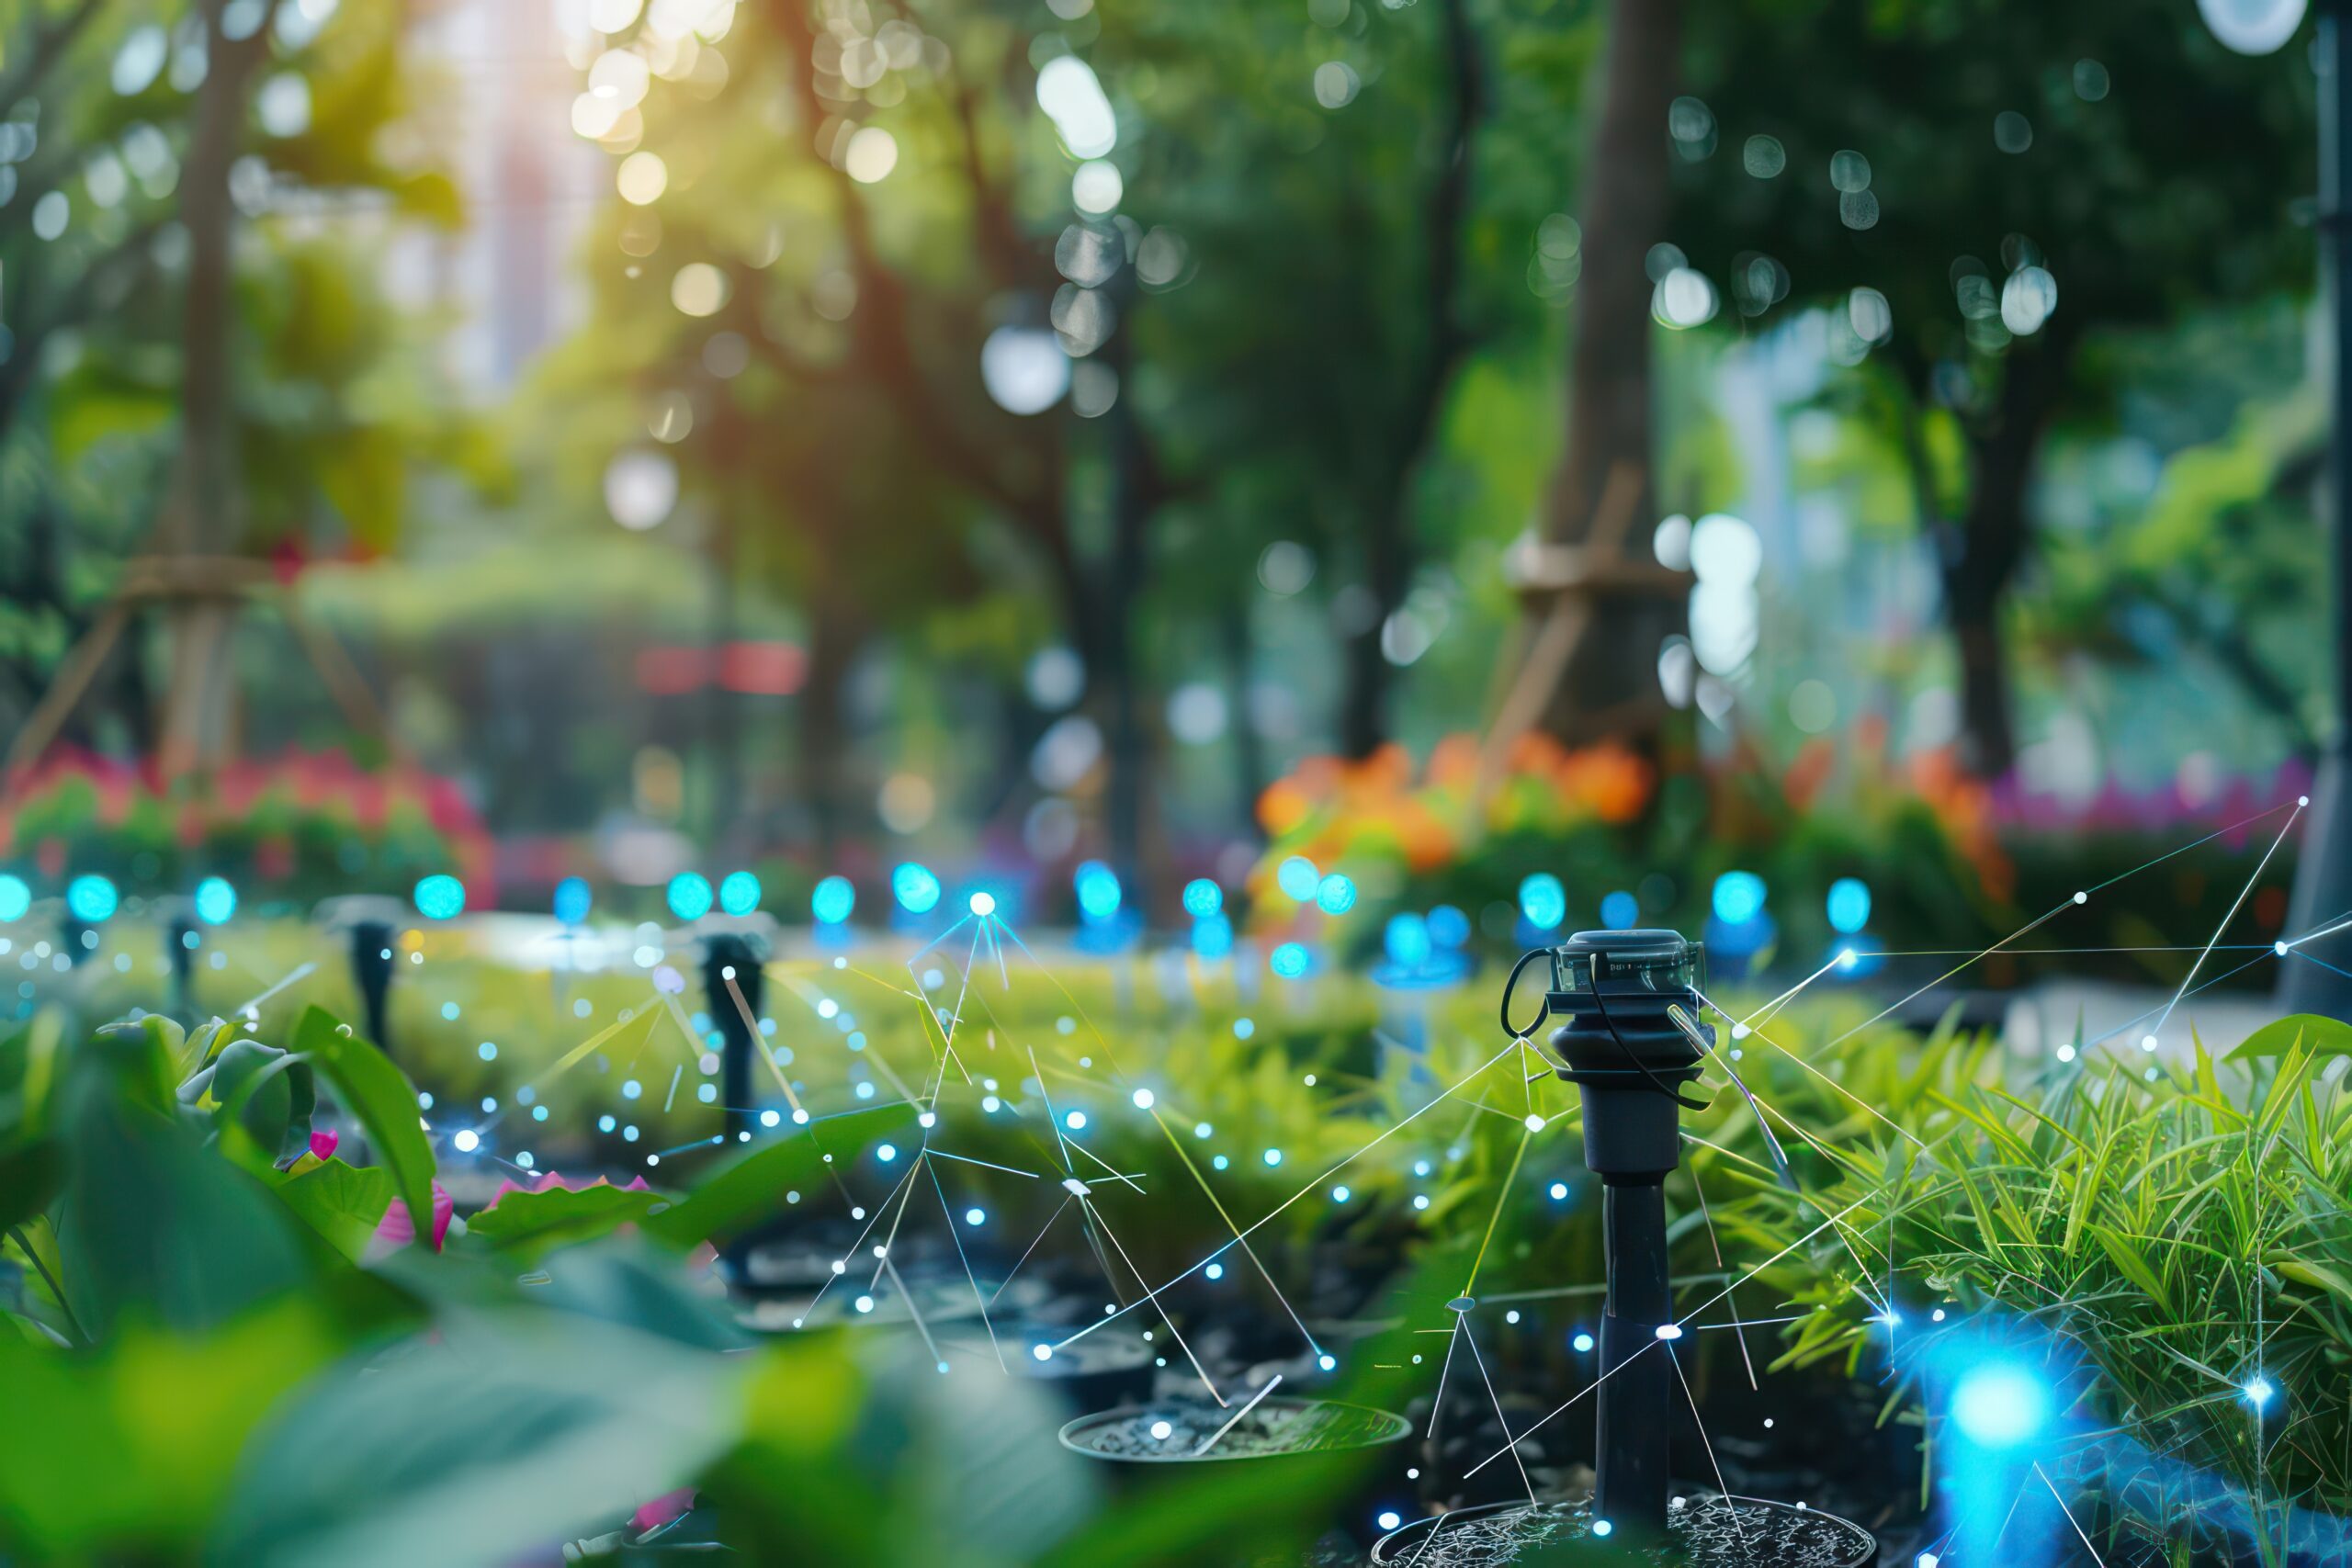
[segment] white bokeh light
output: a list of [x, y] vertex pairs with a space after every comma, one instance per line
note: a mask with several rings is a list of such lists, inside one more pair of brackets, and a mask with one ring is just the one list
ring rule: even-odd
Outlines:
[[607, 511], [618, 525], [633, 531], [645, 531], [660, 525], [669, 516], [678, 498], [679, 481], [676, 466], [662, 452], [642, 447], [627, 450], [615, 457], [605, 471], [603, 489]]
[[1094, 72], [1085, 62], [1065, 54], [1048, 62], [1039, 73], [1036, 90], [1038, 105], [1055, 125], [1062, 141], [1072, 154], [1085, 160], [1106, 156], [1117, 143], [1116, 118]]
[[1070, 361], [1053, 332], [1041, 328], [1006, 325], [994, 330], [981, 346], [980, 366], [984, 386], [990, 399], [1008, 412], [1019, 415], [1034, 415], [1051, 408], [1067, 392], [1070, 378]]

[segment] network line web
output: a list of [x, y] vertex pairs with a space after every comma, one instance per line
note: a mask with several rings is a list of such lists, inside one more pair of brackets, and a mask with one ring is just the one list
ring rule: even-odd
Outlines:
[[[1557, 1246], [1596, 1200], [1581, 1169], [1577, 1100], [1532, 1037], [1481, 1038], [1419, 998], [1390, 998], [1419, 1027], [1367, 1026], [1368, 1042], [1298, 1045], [1290, 1026], [1315, 1010], [1316, 974], [1265, 979], [1254, 950], [1122, 959], [1128, 994], [1079, 995], [979, 891], [941, 931], [899, 959], [879, 942], [763, 962], [761, 1004], [735, 972], [692, 1014], [683, 929], [664, 933], [639, 998], [603, 1020], [504, 1098], [419, 1100], [440, 1154], [532, 1187], [550, 1179], [526, 1145], [567, 1100], [597, 1103], [601, 1150], [653, 1183], [731, 1145], [809, 1136], [825, 1151], [816, 1183], [787, 1194], [783, 1226], [730, 1258], [753, 1325], [782, 1334], [862, 1321], [902, 1325], [938, 1371], [1037, 1379], [1136, 1372], [1119, 1397], [1133, 1419], [1089, 1434], [1095, 1451], [1121, 1459], [1237, 1459], [1409, 1438], [1360, 1531], [1398, 1531], [1430, 1495], [1515, 1506], [1442, 1514], [1387, 1561], [1500, 1561], [1557, 1515], [1569, 1423], [1589, 1420], [1597, 1389], [1598, 1252]], [[1703, 1236], [1706, 1268], [1673, 1279], [1676, 1318], [1636, 1355], [1666, 1358], [1701, 1467], [1689, 1480], [1731, 1492], [1724, 1439], [1750, 1458], [1779, 1441], [1766, 1395], [1781, 1328], [1804, 1314], [1766, 1277], [1798, 1251], [1833, 1246], [1851, 1263], [1851, 1290], [1898, 1367], [1906, 1338], [1965, 1342], [1961, 1309], [1894, 1256], [1901, 1211], [1859, 1217], [1878, 1194], [1828, 1206], [1796, 1173], [1840, 1168], [1819, 1108], [1833, 1107], [1898, 1158], [1920, 1156], [1915, 1135], [1837, 1079], [1837, 1048], [1995, 956], [2116, 952], [2062, 944], [2069, 919], [2176, 855], [2231, 833], [2269, 833], [2263, 857], [2208, 939], [2187, 957], [2163, 1002], [2095, 1037], [2065, 1040], [2035, 1066], [2044, 1093], [2070, 1092], [2099, 1060], [2153, 1081], [2163, 1048], [2187, 1043], [2187, 1004], [2261, 964], [2324, 963], [2308, 946], [2352, 926], [2352, 911], [2256, 942], [2224, 941], [2308, 803], [2301, 800], [2221, 828], [2075, 894], [1979, 951], [1870, 953], [1929, 976], [1893, 1003], [1815, 1047], [1783, 1037], [1790, 1008], [1846, 982], [1860, 955], [1848, 949], [1759, 1004], [1702, 993], [1718, 1028], [1705, 1081], [1722, 1113], [1686, 1134], [1678, 1227]], [[1955, 1456], [1985, 1458], [1998, 1495], [1940, 1499], [1915, 1568], [1942, 1568], [2021, 1555], [2099, 1557], [2051, 1446], [2097, 1398], [2096, 1371], [2034, 1367], [2012, 1350], [1939, 1370]], [[1377, 1242], [1453, 1272], [1444, 1292], [1374, 1287], [1335, 1319], [1314, 1280], [1314, 1247], [1361, 1216]], [[2255, 1323], [2238, 1363], [2216, 1369], [2212, 1418], [2276, 1424], [2292, 1395], [2266, 1371], [2267, 1325]], [[1778, 1184], [1804, 1225], [1775, 1248], [1716, 1220], [1726, 1198]], [[755, 1032], [757, 1104], [718, 1104], [718, 1008]], [[1732, 1431], [1704, 1414], [1696, 1356], [1721, 1336], [1731, 1347], [1716, 1364], [1749, 1392]], [[255, 1032], [319, 965], [307, 962], [256, 987], [227, 1015]], [[673, 1127], [682, 1106], [734, 1113], [739, 1130], [649, 1146], [655, 1104]], [[555, 1003], [583, 1021], [594, 1010], [569, 988], [586, 975], [568, 952], [544, 957]], [[890, 1107], [911, 1118], [910, 1130], [861, 1142], [838, 1136], [855, 1116]], [[401, 984], [431, 992], [430, 942], [403, 941]], [[1331, 1397], [1370, 1386], [1417, 1403], [1406, 1418]], [[65, 974], [37, 943], [19, 950], [29, 987]], [[1441, 1433], [1476, 1435], [1476, 1454], [1442, 1458]], [[1804, 1104], [1771, 1088], [1771, 1063], [1788, 1063]], [[210, 966], [244, 965], [225, 929]], [[1259, 1103], [1278, 1078], [1292, 1122]]]

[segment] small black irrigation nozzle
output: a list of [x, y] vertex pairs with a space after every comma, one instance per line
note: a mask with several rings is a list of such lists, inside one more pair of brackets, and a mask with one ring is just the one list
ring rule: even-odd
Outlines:
[[[1606, 1304], [1601, 1323], [1595, 1512], [1620, 1529], [1658, 1538], [1667, 1528], [1670, 1439], [1679, 1402], [1668, 1338], [1679, 1337], [1672, 1314], [1663, 1184], [1680, 1161], [1679, 1110], [1704, 1104], [1683, 1094], [1712, 1051], [1713, 1030], [1699, 1021], [1702, 951], [1673, 931], [1631, 930], [1578, 932], [1557, 946], [1523, 954], [1502, 999], [1505, 1029], [1522, 1039], [1547, 1017], [1558, 1020], [1546, 1043], [1562, 1077], [1577, 1085], [1581, 1099], [1586, 1164], [1604, 1183], [1604, 1241], [1608, 1276]], [[1509, 1015], [1511, 990], [1525, 969], [1539, 958], [1549, 962], [1544, 1012], [1526, 1029], [1514, 1028]]]
[[768, 945], [757, 932], [742, 930], [714, 931], [703, 940], [702, 978], [708, 1014], [722, 1041], [720, 1089], [727, 1142], [733, 1145], [755, 1127], [757, 1113], [751, 1066], [753, 1052], [763, 1048], [756, 1022], [763, 998], [763, 962]]
[[361, 996], [368, 1038], [389, 1057], [394, 1054], [389, 1032], [389, 988], [394, 968], [393, 951], [396, 934], [391, 922], [377, 919], [360, 919], [350, 925], [350, 961], [354, 982]]
[[198, 927], [191, 911], [182, 907], [175, 909], [165, 926], [166, 957], [172, 978], [173, 1010], [182, 1019], [194, 1020], [194, 949], [197, 944]]

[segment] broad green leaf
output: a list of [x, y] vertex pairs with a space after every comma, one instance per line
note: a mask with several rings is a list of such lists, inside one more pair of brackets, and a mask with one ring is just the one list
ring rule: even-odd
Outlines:
[[103, 1339], [119, 1316], [134, 1315], [187, 1332], [202, 1332], [310, 1278], [312, 1269], [288, 1215], [252, 1177], [202, 1146], [200, 1133], [175, 1112], [141, 1101], [111, 1066], [92, 1054], [76, 1066], [61, 1126], [65, 1155], [65, 1186], [60, 1207], [59, 1246], [69, 1304], [87, 1333]]
[[2095, 1224], [2086, 1227], [2120, 1272], [2135, 1285], [2146, 1292], [2162, 1311], [2168, 1313], [2172, 1310], [2169, 1292], [2161, 1278], [2132, 1240], [2109, 1226]]
[[705, 1180], [684, 1201], [645, 1221], [646, 1231], [665, 1243], [683, 1249], [706, 1241], [731, 1239], [782, 1212], [787, 1190], [808, 1190], [823, 1179], [825, 1155], [844, 1156], [864, 1149], [888, 1131], [912, 1120], [912, 1107], [899, 1103], [814, 1122], [747, 1154]]
[[584, 1317], [509, 1313], [464, 1317], [390, 1359], [357, 1356], [316, 1382], [245, 1452], [235, 1489], [209, 1537], [204, 1560], [216, 1564], [316, 1563], [357, 1568], [505, 1564], [581, 1533], [613, 1529], [637, 1505], [685, 1484], [739, 1438], [751, 1359], [697, 1349]]
[[500, 1251], [531, 1258], [550, 1248], [593, 1241], [671, 1205], [673, 1201], [661, 1192], [598, 1185], [572, 1190], [555, 1185], [537, 1192], [507, 1191], [492, 1206], [469, 1218], [467, 1236]]
[[288, 1169], [309, 1151], [315, 1101], [315, 1077], [311, 1064], [295, 1055], [248, 1038], [230, 1040], [206, 1065], [180, 1084], [177, 1093], [182, 1103], [210, 1112], [217, 1127], [235, 1122], [278, 1171]]
[[296, 1051], [311, 1059], [334, 1088], [345, 1105], [366, 1129], [371, 1153], [391, 1174], [397, 1197], [405, 1202], [420, 1236], [429, 1238], [434, 1210], [432, 1186], [436, 1163], [418, 1116], [416, 1094], [411, 1083], [376, 1045], [357, 1037], [322, 1008], [312, 1006], [300, 1018], [294, 1036]]
[[281, 1201], [346, 1258], [359, 1262], [392, 1200], [395, 1184], [390, 1174], [379, 1167], [356, 1168], [332, 1157], [310, 1171], [284, 1179], [274, 1189]]
[[62, 1159], [55, 1144], [44, 1141], [0, 1150], [0, 1228], [20, 1224], [45, 1211], [62, 1182]]
[[2352, 1024], [2317, 1014], [2296, 1014], [2284, 1017], [2260, 1027], [2227, 1055], [2231, 1059], [2284, 1056], [2299, 1043], [2313, 1055], [2352, 1055]]
[[2282, 1277], [2331, 1296], [2341, 1305], [2352, 1308], [2352, 1278], [2334, 1267], [2293, 1256], [2274, 1254], [2267, 1261], [2270, 1268]]

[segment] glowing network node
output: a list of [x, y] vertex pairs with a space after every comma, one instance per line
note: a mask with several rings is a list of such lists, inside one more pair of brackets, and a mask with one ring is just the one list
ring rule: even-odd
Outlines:
[[1155, 1420], [1148, 1427], [1150, 1435], [1155, 1440], [1164, 1440], [1172, 1435], [1172, 1424], [1164, 1420]]
[[1038, 1362], [1044, 1362], [1051, 1359], [1053, 1353], [1051, 1345], [1041, 1343], [1033, 1347], [1033, 1356]]
[[1671, 1342], [1682, 1338], [1684, 1331], [1679, 1325], [1668, 1323], [1657, 1325], [1653, 1332], [1657, 1339], [1666, 1342]]
[[2289, 952], [2289, 944], [2284, 939], [2274, 942], [2274, 951], [2276, 954], [2283, 956]]
[[1140, 1110], [1150, 1110], [1156, 1101], [1156, 1097], [1151, 1089], [1145, 1088], [1135, 1090], [1131, 1098], [1136, 1107]]
[[984, 918], [994, 914], [997, 908], [997, 901], [993, 894], [986, 891], [978, 891], [969, 896], [968, 907], [972, 915]]
[[2154, 1053], [2158, 1047], [2158, 1040], [2154, 1034], [2151, 1033], [2143, 1036], [2139, 1045], [2143, 1051], [2148, 1053]]
[[811, 892], [811, 914], [820, 924], [835, 925], [846, 922], [854, 908], [855, 891], [852, 883], [844, 876], [834, 874], [821, 879]]
[[478, 1134], [471, 1129], [461, 1129], [454, 1134], [452, 1141], [453, 1145], [459, 1153], [473, 1153], [479, 1148], [481, 1140]]
[[1550, 873], [1536, 873], [1523, 878], [1518, 890], [1518, 899], [1521, 914], [1530, 924], [1541, 931], [1555, 930], [1565, 920], [1566, 910], [1565, 889], [1559, 878]]
[[1342, 1183], [1334, 1187], [1331, 1190], [1331, 1197], [1334, 1202], [1346, 1203], [1351, 1195], [1351, 1190]]
[[2244, 1392], [2245, 1396], [2257, 1411], [2264, 1409], [2276, 1393], [2276, 1388], [2266, 1376], [2256, 1375], [2245, 1385]]
[[1396, 1510], [1385, 1510], [1376, 1516], [1375, 1523], [1383, 1531], [1392, 1531], [1400, 1528], [1402, 1523], [1401, 1516]]
[[1186, 913], [1196, 919], [1204, 919], [1221, 913], [1223, 902], [1222, 889], [1215, 881], [1205, 878], [1198, 878], [1188, 883], [1182, 890], [1182, 906]]
[[498, 1055], [498, 1047], [495, 1043], [484, 1041], [478, 1047], [478, 1055], [480, 1059], [486, 1062], [495, 1060]]
[[1122, 906], [1123, 891], [1118, 875], [1102, 861], [1090, 860], [1080, 863], [1074, 874], [1074, 889], [1081, 915], [1090, 921], [1105, 921], [1114, 916]]
[[1983, 1449], [2009, 1449], [2029, 1442], [2041, 1431], [2051, 1415], [2049, 1392], [2043, 1382], [2029, 1370], [2013, 1362], [1991, 1361], [1972, 1369], [1960, 1379], [1951, 1400], [1951, 1416], [1965, 1437]]
[[1571, 1343], [1573, 1349], [1579, 1353], [1589, 1353], [1594, 1348], [1595, 1341], [1591, 1333], [1578, 1330], [1572, 1337]]
[[1591, 1524], [1591, 1533], [1597, 1537], [1606, 1537], [1613, 1533], [1613, 1526], [1611, 1521], [1605, 1518], [1596, 1518]]
[[1235, 1037], [1245, 1041], [1252, 1037], [1255, 1032], [1254, 1021], [1247, 1017], [1236, 1019], [1232, 1027]]
[[224, 925], [234, 914], [239, 900], [233, 886], [225, 878], [215, 875], [202, 878], [195, 887], [192, 902], [197, 918], [208, 925]]
[[592, 889], [584, 878], [575, 875], [563, 878], [553, 891], [552, 908], [555, 919], [567, 925], [579, 925], [586, 920], [593, 904]]
[[1283, 1156], [1281, 1149], [1270, 1147], [1263, 1152], [1262, 1157], [1264, 1164], [1270, 1167], [1275, 1167], [1281, 1164]]
[[1072, 1132], [1082, 1131], [1088, 1124], [1088, 1118], [1084, 1111], [1073, 1109], [1065, 1114], [1064, 1121], [1068, 1129]]
[[879, 1145], [876, 1150], [877, 1158], [886, 1164], [895, 1161], [898, 1152], [894, 1145], [884, 1143]]
[[726, 914], [739, 917], [748, 915], [758, 908], [763, 895], [763, 886], [757, 875], [747, 870], [738, 870], [728, 874], [720, 883], [718, 895], [719, 906]]
[[708, 914], [714, 904], [714, 894], [708, 880], [698, 873], [686, 872], [679, 874], [669, 882], [666, 894], [668, 907], [679, 920], [692, 922]]
[[76, 919], [96, 924], [110, 918], [119, 907], [119, 897], [114, 884], [105, 876], [95, 874], [85, 874], [74, 878], [69, 886], [67, 893], [67, 907]]
[[29, 886], [23, 879], [13, 874], [0, 874], [0, 921], [13, 921], [22, 919], [29, 908], [31, 898]]
[[942, 890], [938, 876], [919, 863], [902, 863], [893, 872], [891, 884], [894, 896], [901, 907], [909, 912], [919, 915], [930, 912], [939, 902]]
[[1212, 1262], [1206, 1266], [1204, 1271], [1205, 1278], [1211, 1280], [1220, 1280], [1224, 1274], [1224, 1268], [1222, 1264]]
[[1569, 1196], [1569, 1189], [1565, 1182], [1555, 1181], [1548, 1188], [1548, 1195], [1555, 1201], [1565, 1201]]
[[1283, 893], [1296, 902], [1304, 903], [1315, 898], [1321, 881], [1319, 870], [1312, 861], [1303, 856], [1292, 856], [1283, 862], [1277, 870], [1277, 886]]
[[1315, 893], [1315, 900], [1319, 909], [1329, 915], [1342, 915], [1352, 909], [1357, 902], [1357, 888], [1351, 879], [1341, 874], [1334, 873], [1320, 878]]
[[1542, 1131], [1545, 1123], [1545, 1120], [1540, 1113], [1531, 1112], [1525, 1116], [1523, 1123], [1531, 1133]]
[[1327, 1372], [1335, 1371], [1337, 1366], [1336, 1358], [1328, 1353], [1318, 1355], [1317, 1363], [1320, 1370]]
[[1833, 929], [1842, 934], [1853, 934], [1860, 931], [1869, 920], [1872, 907], [1872, 897], [1869, 886], [1859, 878], [1848, 876], [1836, 879], [1828, 888], [1826, 903], [1826, 917]]
[[1848, 948], [1840, 951], [1837, 961], [1840, 968], [1851, 969], [1857, 962], [1857, 954], [1853, 949]]
[[982, 1208], [973, 1207], [966, 1211], [964, 1217], [967, 1225], [973, 1227], [980, 1226], [985, 1223], [986, 1215]]
[[1612, 930], [1631, 929], [1639, 919], [1639, 905], [1634, 894], [1624, 890], [1614, 890], [1604, 896], [1600, 904], [1600, 915], [1603, 927]]
[[1743, 925], [1762, 912], [1767, 896], [1766, 885], [1760, 877], [1750, 872], [1736, 870], [1722, 874], [1714, 883], [1712, 895], [1712, 908], [1716, 918], [1730, 926]]
[[430, 919], [452, 919], [463, 911], [466, 899], [466, 889], [458, 878], [447, 874], [434, 874], [421, 879], [413, 889], [413, 901], [419, 913]]
[[1270, 967], [1276, 976], [1285, 978], [1298, 978], [1306, 973], [1309, 965], [1309, 956], [1306, 949], [1298, 942], [1285, 942], [1277, 946], [1270, 955]]

